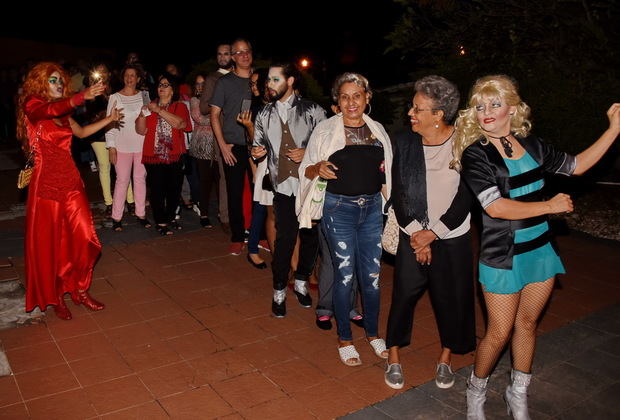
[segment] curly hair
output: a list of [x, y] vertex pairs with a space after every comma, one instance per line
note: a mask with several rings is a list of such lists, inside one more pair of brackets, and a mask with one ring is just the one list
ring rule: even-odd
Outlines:
[[430, 75], [416, 81], [414, 86], [415, 92], [425, 95], [433, 101], [433, 110], [439, 110], [443, 111], [443, 121], [448, 124], [454, 117], [458, 108], [460, 97], [459, 91], [456, 85], [443, 77], [436, 75]]
[[333, 84], [331, 92], [334, 103], [338, 104], [338, 99], [342, 85], [346, 83], [353, 83], [363, 88], [365, 93], [369, 94], [369, 99], [372, 98], [372, 91], [369, 84], [368, 79], [360, 74], [356, 73], [347, 72], [337, 77]]
[[60, 64], [53, 62], [40, 62], [32, 67], [28, 73], [22, 85], [22, 91], [18, 99], [17, 114], [17, 126], [16, 133], [17, 137], [22, 143], [22, 150], [28, 151], [28, 142], [26, 128], [24, 105], [26, 98], [33, 95], [39, 96], [51, 101], [48, 93], [49, 87], [48, 80], [51, 74], [58, 72], [64, 84], [63, 98], [69, 97], [72, 93], [69, 86], [70, 77]]
[[473, 86], [470, 95], [467, 108], [459, 111], [455, 124], [456, 129], [453, 147], [453, 159], [449, 166], [459, 172], [462, 168], [460, 160], [465, 149], [477, 141], [482, 141], [484, 145], [488, 140], [484, 139], [484, 134], [477, 118], [476, 106], [483, 102], [483, 97], [499, 97], [510, 106], [516, 106], [516, 110], [511, 119], [511, 132], [520, 136], [527, 136], [531, 130], [530, 113], [530, 108], [520, 97], [518, 93], [517, 82], [507, 75], [490, 75], [478, 79]]

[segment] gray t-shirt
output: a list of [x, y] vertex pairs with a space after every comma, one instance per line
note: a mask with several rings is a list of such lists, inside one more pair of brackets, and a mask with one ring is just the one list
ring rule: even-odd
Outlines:
[[223, 133], [225, 141], [227, 144], [246, 145], [245, 128], [236, 121], [237, 117], [241, 110], [242, 99], [251, 99], [250, 79], [240, 77], [231, 72], [221, 77], [217, 82], [209, 105], [216, 106], [222, 110], [223, 120]]

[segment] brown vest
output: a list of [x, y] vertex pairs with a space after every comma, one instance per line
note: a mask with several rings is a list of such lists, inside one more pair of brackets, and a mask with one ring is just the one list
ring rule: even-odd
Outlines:
[[298, 178], [298, 173], [299, 163], [295, 163], [286, 156], [288, 149], [298, 148], [291, 134], [287, 123], [283, 123], [280, 119], [282, 134], [278, 157], [278, 169], [276, 182], [279, 184], [283, 182], [290, 177]]

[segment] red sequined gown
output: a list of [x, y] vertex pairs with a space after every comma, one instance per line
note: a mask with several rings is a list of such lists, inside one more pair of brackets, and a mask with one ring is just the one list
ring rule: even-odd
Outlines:
[[[29, 143], [35, 154], [35, 164], [28, 194], [25, 236], [26, 311], [31, 311], [37, 306], [44, 311], [48, 305], [58, 305], [59, 297], [66, 292], [83, 291], [88, 289], [92, 280], [93, 268], [101, 251], [101, 245], [95, 231], [92, 216], [82, 180], [71, 156], [72, 131], [69, 122], [69, 117], [73, 111], [69, 98], [54, 102], [49, 102], [41, 97], [31, 96], [24, 103]], [[75, 105], [80, 105], [84, 100], [82, 95], [78, 94], [72, 98]]]

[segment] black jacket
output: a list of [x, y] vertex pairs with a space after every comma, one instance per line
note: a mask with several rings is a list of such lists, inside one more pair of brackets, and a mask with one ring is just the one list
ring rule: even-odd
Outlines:
[[[424, 165], [424, 154], [421, 135], [408, 130], [396, 134], [393, 138], [394, 154], [392, 169], [392, 204], [399, 226], [406, 227], [415, 219], [410, 208], [423, 197], [410, 197], [412, 189], [406, 187], [414, 183], [415, 171], [406, 170], [412, 165]], [[473, 199], [472, 195], [461, 177], [458, 189], [450, 206], [439, 220], [450, 231], [459, 227], [469, 214]], [[426, 183], [426, 172], [422, 171], [417, 182]], [[417, 221], [422, 224], [422, 220]], [[422, 191], [426, 192], [424, 187]], [[440, 235], [435, 232], [439, 238]]]
[[[509, 191], [544, 178], [544, 173], [572, 175], [576, 166], [576, 160], [574, 156], [558, 151], [537, 137], [531, 135], [525, 138], [515, 137], [540, 167], [517, 176], [511, 177], [500, 153], [491, 143], [484, 145], [479, 141], [471, 145], [464, 151], [461, 161], [463, 167], [462, 176], [484, 209], [499, 198], [510, 198]], [[549, 241], [549, 236], [537, 238], [527, 243], [514, 245], [514, 231], [545, 222], [548, 217], [542, 216], [519, 220], [508, 220], [491, 217], [483, 211], [483, 230], [481, 238], [480, 261], [486, 265], [501, 269], [512, 269], [513, 255], [534, 249]], [[536, 192], [515, 198], [514, 200], [531, 202], [543, 200], [542, 191]]]

